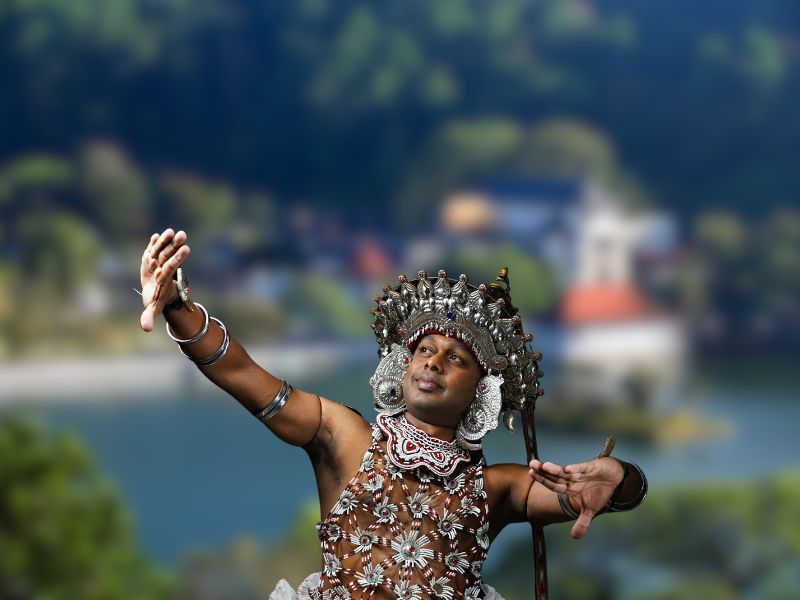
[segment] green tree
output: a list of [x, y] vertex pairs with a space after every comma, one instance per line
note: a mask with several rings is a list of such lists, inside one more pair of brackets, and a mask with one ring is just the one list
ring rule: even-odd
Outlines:
[[24, 155], [0, 166], [0, 210], [12, 212], [19, 206], [35, 200], [38, 197], [49, 194], [62, 192], [73, 183], [75, 176], [75, 169], [69, 160], [55, 155], [34, 153]]
[[119, 240], [137, 235], [144, 240], [150, 232], [146, 229], [151, 217], [151, 202], [146, 175], [132, 163], [121, 147], [108, 143], [94, 142], [86, 145], [81, 155], [80, 188], [81, 196], [88, 207], [93, 221], [108, 240]]
[[796, 334], [800, 334], [800, 213], [796, 210], [784, 209], [773, 212], [755, 229], [749, 247], [755, 250], [752, 262], [748, 261], [748, 269], [740, 275], [743, 292], [749, 297], [754, 308], [770, 315], [775, 327], [793, 328]]
[[86, 220], [70, 212], [61, 211], [54, 214], [45, 215], [34, 213], [27, 214], [19, 220], [20, 236], [24, 247], [22, 266], [30, 282], [22, 286], [24, 294], [29, 297], [40, 293], [39, 299], [50, 298], [54, 304], [71, 300], [83, 285], [95, 277], [99, 258], [100, 239]]
[[163, 195], [162, 204], [159, 208], [163, 216], [181, 224], [181, 228], [191, 231], [195, 242], [217, 233], [226, 225], [231, 223], [238, 207], [238, 197], [230, 184], [222, 181], [209, 181], [195, 174], [170, 170], [160, 175], [158, 183], [159, 190]]
[[45, 598], [54, 600], [91, 599], [165, 598], [170, 586], [169, 579], [146, 558], [136, 544], [130, 518], [117, 493], [101, 473], [84, 445], [74, 435], [49, 433], [42, 425], [20, 416], [13, 416], [0, 421], [0, 597], [7, 599]]
[[759, 221], [752, 220], [748, 223], [741, 217], [732, 212], [714, 211], [701, 215], [695, 223], [694, 232], [696, 260], [687, 262], [680, 279], [686, 306], [717, 312], [726, 320], [733, 338], [746, 343], [753, 334], [786, 335], [788, 340], [800, 332], [800, 217], [796, 210], [784, 209], [776, 211]]
[[733, 213], [722, 211], [714, 211], [703, 214], [697, 219], [694, 229], [694, 237], [702, 250], [728, 260], [734, 260], [746, 252], [747, 237], [748, 233], [745, 224], [740, 217]]
[[554, 275], [543, 261], [526, 253], [516, 246], [509, 244], [500, 244], [487, 252], [485, 248], [476, 249], [466, 245], [459, 249], [446, 262], [452, 269], [448, 271], [452, 277], [462, 273], [468, 273], [472, 283], [481, 282], [490, 283], [495, 279], [501, 267], [508, 267], [512, 293], [516, 306], [521, 312], [533, 315], [540, 315], [553, 309], [557, 298], [558, 290]]
[[353, 297], [354, 293], [331, 276], [312, 273], [301, 273], [292, 288], [291, 296], [286, 300], [294, 305], [294, 314], [302, 315], [297, 325], [303, 328], [303, 334], [330, 334], [350, 338], [359, 338], [369, 334], [369, 325], [371, 318], [363, 303]]

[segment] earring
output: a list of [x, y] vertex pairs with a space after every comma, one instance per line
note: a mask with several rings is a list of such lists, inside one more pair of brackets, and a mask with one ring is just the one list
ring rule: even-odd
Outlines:
[[411, 353], [406, 347], [393, 343], [391, 352], [381, 359], [375, 372], [369, 381], [373, 391], [375, 408], [381, 413], [391, 415], [398, 414], [406, 408], [402, 390], [402, 382], [412, 358]]
[[504, 381], [502, 375], [487, 375], [480, 379], [476, 387], [475, 398], [459, 422], [456, 433], [456, 438], [460, 446], [468, 450], [476, 451], [481, 449], [481, 440], [487, 432], [496, 428], [498, 424], [498, 418], [502, 401], [501, 387]]

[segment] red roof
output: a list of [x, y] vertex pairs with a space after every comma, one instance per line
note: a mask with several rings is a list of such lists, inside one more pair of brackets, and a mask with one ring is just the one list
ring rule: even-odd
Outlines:
[[370, 278], [379, 279], [384, 278], [392, 272], [393, 266], [392, 260], [377, 241], [371, 238], [365, 238], [358, 242], [355, 253], [351, 263], [351, 268], [356, 274]]
[[567, 290], [562, 300], [561, 309], [561, 319], [564, 323], [572, 325], [599, 322], [635, 319], [650, 315], [652, 311], [642, 293], [634, 286], [629, 284], [617, 285], [602, 284], [604, 285], [575, 286]]

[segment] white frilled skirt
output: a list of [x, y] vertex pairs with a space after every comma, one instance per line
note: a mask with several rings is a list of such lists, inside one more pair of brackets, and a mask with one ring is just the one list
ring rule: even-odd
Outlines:
[[[285, 579], [281, 579], [278, 583], [275, 589], [270, 595], [268, 600], [313, 600], [309, 591], [320, 584], [320, 572], [309, 575], [295, 591]], [[490, 585], [483, 584], [485, 595], [485, 600], [504, 600]]]

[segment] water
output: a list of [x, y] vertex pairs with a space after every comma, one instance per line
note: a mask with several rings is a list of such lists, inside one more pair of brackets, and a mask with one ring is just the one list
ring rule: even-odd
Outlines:
[[[68, 427], [80, 433], [118, 487], [132, 511], [143, 547], [161, 562], [172, 563], [186, 551], [200, 546], [221, 548], [241, 534], [267, 540], [282, 533], [295, 514], [299, 503], [317, 497], [311, 466], [304, 452], [280, 442], [235, 402], [208, 384], [182, 398], [119, 398], [113, 403], [40, 403], [26, 409], [40, 414], [57, 428]], [[769, 378], [771, 386], [762, 385], [756, 377], [735, 380], [710, 369], [697, 378], [703, 390], [693, 404], [694, 410], [713, 419], [727, 421], [732, 428], [729, 436], [679, 445], [657, 446], [638, 444], [619, 438], [615, 455], [632, 459], [646, 470], [655, 494], [660, 486], [723, 479], [742, 479], [800, 468], [800, 447], [796, 435], [796, 424], [800, 422], [800, 403], [794, 401], [795, 376], [788, 368]], [[371, 366], [367, 365], [302, 381], [297, 385], [349, 403], [369, 417], [372, 411], [367, 383]], [[594, 456], [602, 444], [602, 435], [572, 434], [543, 430], [538, 433], [541, 457], [566, 464]], [[488, 462], [519, 462], [525, 456], [521, 434], [509, 434], [502, 428], [492, 434], [485, 447]], [[496, 543], [503, 546], [516, 536], [529, 535], [526, 527], [516, 527], [512, 534], [504, 532]]]

